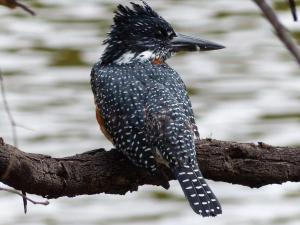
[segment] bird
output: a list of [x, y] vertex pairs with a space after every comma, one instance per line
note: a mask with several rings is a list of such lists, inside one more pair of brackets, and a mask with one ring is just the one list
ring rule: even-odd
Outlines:
[[168, 22], [150, 7], [144, 0], [138, 3], [132, 2], [127, 5], [119, 4], [114, 13], [113, 23], [107, 37], [103, 42], [105, 48], [98, 62], [95, 63], [91, 71], [91, 86], [96, 107], [96, 118], [105, 137], [138, 168], [145, 168], [152, 175], [156, 175], [158, 163], [163, 163], [168, 166], [178, 181], [190, 205], [194, 212], [204, 217], [215, 216], [222, 213], [222, 209], [218, 200], [206, 182], [200, 170], [196, 160], [195, 141], [200, 138], [191, 103], [186, 87], [179, 74], [167, 64], [166, 60], [178, 52], [185, 51], [204, 51], [222, 49], [222, 45], [202, 39], [177, 33]]

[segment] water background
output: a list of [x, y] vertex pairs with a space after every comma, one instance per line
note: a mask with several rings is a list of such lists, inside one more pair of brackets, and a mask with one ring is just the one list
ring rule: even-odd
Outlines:
[[[189, 0], [185, 1], [171, 0], [153, 0], [148, 3], [175, 27], [178, 32], [200, 36], [224, 44], [227, 48], [221, 51], [198, 53], [180, 54], [168, 61], [181, 75], [188, 87], [202, 137], [243, 142], [261, 141], [275, 145], [300, 146], [300, 79], [299, 68], [287, 51], [275, 36], [269, 25], [261, 16], [257, 8], [251, 1], [221, 0]], [[56, 157], [69, 155], [100, 147], [111, 148], [110, 144], [99, 131], [94, 114], [93, 98], [89, 83], [89, 75], [91, 67], [99, 58], [103, 49], [101, 44], [112, 21], [112, 13], [117, 3], [126, 3], [127, 1], [91, 0], [81, 1], [35, 0], [27, 1], [38, 14], [33, 18], [20, 10], [12, 11], [0, 6], [0, 66], [4, 75], [8, 100], [18, 125], [19, 146], [23, 151], [48, 154]], [[118, 224], [165, 225], [169, 224], [260, 225], [298, 225], [300, 221], [300, 189], [297, 184], [271, 185], [259, 189], [255, 189], [219, 182], [209, 182], [223, 206], [223, 215], [213, 219], [204, 219], [194, 214], [185, 201], [179, 186], [174, 180], [169, 191], [157, 187], [147, 186], [141, 187], [139, 191], [121, 196], [104, 194], [52, 200], [48, 207], [29, 205], [29, 213], [24, 216], [21, 198], [4, 192], [0, 192], [0, 225], [26, 224], [31, 225], [113, 225]], [[276, 1], [275, 5], [281, 20], [294, 34], [300, 41], [300, 22], [294, 23], [284, 1]], [[6, 142], [11, 143], [11, 129], [1, 103], [0, 108], [0, 134]], [[38, 200], [38, 196], [30, 196]]]

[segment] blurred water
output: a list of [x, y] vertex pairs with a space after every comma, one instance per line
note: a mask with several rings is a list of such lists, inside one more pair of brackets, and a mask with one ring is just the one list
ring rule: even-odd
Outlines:
[[[300, 79], [298, 67], [279, 41], [275, 38], [269, 25], [260, 15], [255, 5], [250, 1], [214, 0], [164, 1], [147, 1], [180, 32], [204, 37], [224, 44], [228, 48], [217, 52], [182, 54], [171, 59], [168, 63], [180, 72], [189, 89], [202, 137], [211, 137], [224, 140], [247, 141], [262, 141], [276, 145], [300, 145]], [[112, 20], [112, 13], [117, 3], [126, 1], [93, 0], [79, 1], [36, 0], [29, 2], [38, 14], [33, 18], [18, 10], [13, 12], [0, 7], [0, 66], [5, 76], [8, 99], [15, 117], [20, 126], [18, 130], [21, 149], [32, 152], [38, 152], [58, 156], [64, 156], [81, 152], [98, 147], [112, 147], [99, 132], [95, 121], [93, 99], [89, 84], [89, 76], [91, 65], [99, 58], [103, 48], [101, 44]], [[158, 187], [144, 186], [136, 193], [129, 193], [124, 196], [108, 195], [84, 196], [54, 200], [46, 207], [29, 205], [29, 214], [24, 216], [20, 197], [5, 193], [0, 193], [0, 225], [27, 224], [33, 225], [102, 224], [212, 224], [216, 225], [253, 224], [263, 225], [274, 224], [300, 224], [300, 209], [299, 205], [300, 191], [296, 184], [273, 185], [257, 189], [217, 182], [209, 182], [223, 204], [224, 214], [214, 219], [203, 219], [193, 213], [185, 201], [182, 193], [176, 182], [172, 182], [170, 191], [166, 191]], [[293, 23], [289, 12], [284, 6], [285, 1], [275, 2], [280, 18], [295, 34], [299, 38], [300, 34], [299, 23]], [[12, 142], [9, 124], [1, 104], [0, 109], [0, 135], [8, 142]]]

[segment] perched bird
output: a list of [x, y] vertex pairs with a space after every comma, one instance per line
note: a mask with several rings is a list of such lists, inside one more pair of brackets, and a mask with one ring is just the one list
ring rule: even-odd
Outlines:
[[91, 84], [96, 106], [96, 117], [102, 131], [109, 140], [137, 166], [148, 169], [150, 173], [155, 174], [157, 162], [162, 161], [168, 165], [181, 185], [183, 191], [193, 210], [204, 217], [217, 215], [222, 213], [221, 207], [217, 199], [205, 181], [197, 164], [195, 153], [195, 139], [199, 139], [199, 136], [190, 100], [185, 85], [177, 72], [166, 63], [167, 59], [177, 52], [182, 51], [204, 51], [225, 48], [218, 44], [204, 40], [176, 33], [170, 24], [160, 16], [148, 4], [143, 2], [139, 4], [133, 3], [129, 6], [118, 5], [114, 18], [113, 24], [107, 38], [104, 42], [106, 48], [99, 62], [94, 65], [91, 72]]

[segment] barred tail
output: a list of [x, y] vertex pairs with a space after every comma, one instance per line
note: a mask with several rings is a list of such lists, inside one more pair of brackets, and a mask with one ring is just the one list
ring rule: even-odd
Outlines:
[[202, 215], [203, 217], [214, 216], [222, 213], [221, 207], [216, 197], [211, 190], [204, 179], [198, 167], [196, 166], [182, 166], [184, 167], [176, 168], [174, 172], [189, 203], [192, 209], [198, 214]]

